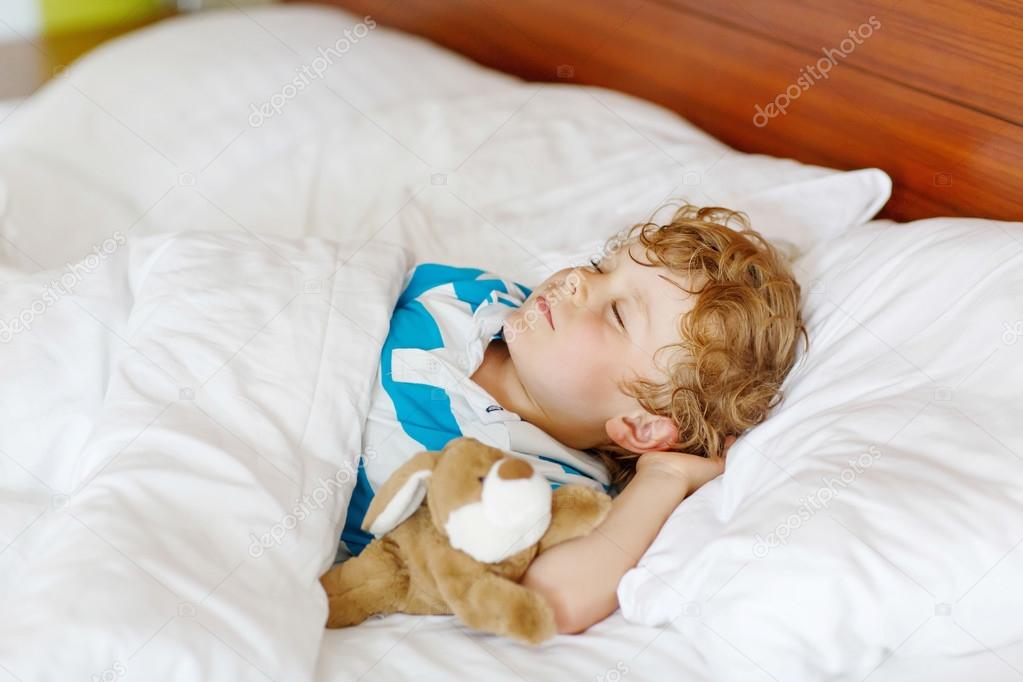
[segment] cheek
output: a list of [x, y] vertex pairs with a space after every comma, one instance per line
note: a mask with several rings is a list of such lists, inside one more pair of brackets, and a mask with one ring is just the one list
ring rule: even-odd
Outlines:
[[568, 404], [584, 405], [595, 400], [606, 400], [613, 385], [612, 379], [620, 369], [620, 360], [615, 362], [613, 349], [608, 346], [606, 336], [600, 333], [599, 320], [580, 321], [553, 334], [524, 334], [509, 343], [520, 375], [534, 391], [542, 392], [552, 399]]

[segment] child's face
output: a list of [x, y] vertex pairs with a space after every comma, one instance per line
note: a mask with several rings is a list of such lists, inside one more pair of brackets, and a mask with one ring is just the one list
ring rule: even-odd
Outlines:
[[[679, 325], [682, 316], [693, 307], [695, 297], [678, 287], [692, 288], [691, 282], [661, 266], [640, 265], [630, 258], [628, 251], [642, 261], [642, 250], [634, 244], [602, 259], [597, 265], [560, 270], [536, 287], [528, 299], [505, 321], [504, 334], [519, 381], [545, 417], [541, 428], [570, 447], [587, 448], [614, 441], [630, 449], [636, 449], [619, 441], [623, 417], [627, 423], [641, 423], [647, 414], [636, 399], [621, 392], [616, 382], [640, 377], [661, 383], [667, 376], [653, 363], [656, 350], [681, 340]], [[663, 355], [657, 359], [663, 364], [668, 358]]]

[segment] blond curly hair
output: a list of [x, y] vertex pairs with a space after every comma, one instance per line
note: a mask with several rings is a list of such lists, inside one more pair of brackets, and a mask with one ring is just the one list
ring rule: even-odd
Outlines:
[[[683, 202], [665, 225], [652, 221], [665, 208], [678, 205], [671, 202], [655, 211], [651, 219], [607, 240], [605, 254], [624, 247], [636, 263], [662, 266], [689, 279], [689, 286], [703, 286], [688, 292], [697, 295], [693, 308], [678, 321], [680, 342], [663, 348], [671, 359], [665, 370], [668, 380], [662, 384], [641, 379], [619, 385], [624, 394], [634, 396], [648, 413], [670, 417], [677, 426], [677, 440], [666, 449], [706, 456], [721, 456], [727, 436], [736, 436], [762, 421], [782, 398], [781, 384], [796, 360], [798, 338], [802, 336], [808, 350], [809, 340], [801, 314], [801, 289], [789, 266], [788, 258], [750, 225], [746, 214], [720, 207], [698, 207]], [[606, 464], [614, 485], [620, 490], [633, 478], [638, 455], [612, 443], [589, 450]], [[646, 264], [636, 259], [628, 249], [637, 245], [644, 247]]]

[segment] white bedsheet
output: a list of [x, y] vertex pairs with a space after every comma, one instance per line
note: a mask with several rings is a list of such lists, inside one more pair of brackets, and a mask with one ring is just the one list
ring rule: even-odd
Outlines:
[[3, 122], [8, 116], [14, 112], [23, 101], [23, 98], [12, 98], [10, 99], [6, 99], [0, 100], [0, 122]]
[[[324, 640], [317, 681], [402, 682], [408, 680], [459, 680], [480, 678], [497, 682], [561, 682], [565, 680], [595, 680], [599, 682], [698, 682], [725, 679], [711, 676], [700, 662], [704, 641], [688, 639], [669, 628], [649, 627], [627, 623], [619, 612], [589, 629], [584, 635], [560, 635], [543, 648], [531, 649], [506, 640], [468, 630], [449, 616], [425, 616], [395, 615], [384, 618], [375, 617], [354, 629], [328, 632]], [[1019, 661], [1023, 660], [1023, 645], [964, 656], [941, 655], [936, 650], [907, 643], [883, 662], [868, 676], [869, 682], [962, 682], [966, 680], [1013, 682], [1019, 679]], [[735, 649], [729, 655], [738, 671], [726, 681], [780, 682], [778, 678], [756, 668]], [[703, 636], [711, 640], [717, 636], [707, 629]]]

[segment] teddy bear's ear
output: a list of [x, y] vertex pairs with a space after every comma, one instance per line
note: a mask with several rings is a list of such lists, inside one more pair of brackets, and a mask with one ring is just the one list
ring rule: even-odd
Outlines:
[[411, 516], [420, 506], [427, 492], [428, 480], [441, 453], [433, 451], [424, 451], [415, 455], [393, 473], [375, 495], [368, 508], [361, 525], [362, 529], [378, 537], [384, 535]]

